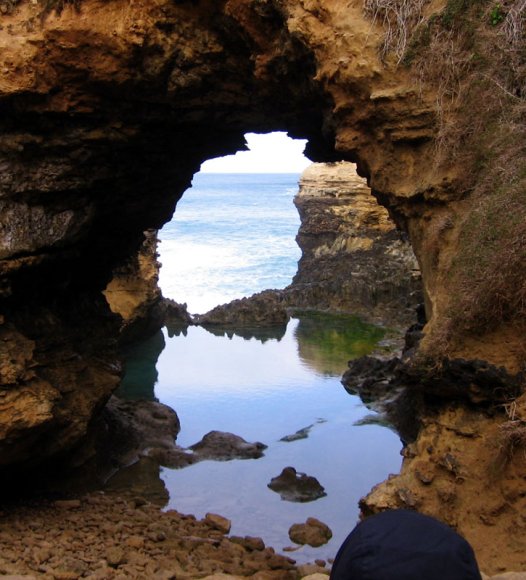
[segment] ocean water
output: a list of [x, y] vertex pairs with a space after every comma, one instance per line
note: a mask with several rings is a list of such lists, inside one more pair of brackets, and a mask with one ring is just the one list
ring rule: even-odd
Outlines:
[[[131, 487], [161, 499], [166, 507], [201, 517], [211, 511], [232, 519], [232, 534], [258, 536], [279, 551], [292, 545], [287, 533], [290, 526], [314, 516], [328, 524], [334, 533], [331, 542], [319, 548], [303, 547], [289, 554], [299, 562], [331, 558], [358, 519], [358, 500], [375, 485], [400, 469], [400, 438], [355, 396], [347, 394], [340, 381], [348, 360], [371, 352], [384, 335], [385, 330], [368, 324], [353, 316], [304, 313], [292, 318], [286, 328], [272, 329], [256, 337], [217, 328], [213, 333], [196, 326], [175, 335], [166, 329], [126, 352], [126, 374], [118, 395], [123, 397], [156, 399], [177, 411], [182, 426], [176, 443], [187, 448], [212, 430], [226, 431], [268, 445], [263, 458], [253, 460], [205, 461], [183, 469], [153, 468], [151, 464], [133, 466], [109, 482], [110, 488]], [[294, 239], [300, 222], [292, 199], [297, 190], [298, 175], [203, 175], [194, 178], [194, 187], [185, 194], [172, 221], [161, 232], [160, 258], [162, 265], [160, 284], [164, 295], [188, 304], [190, 312], [202, 313], [216, 305], [268, 288], [287, 286], [295, 273], [300, 253]], [[266, 485], [288, 465], [317, 478], [327, 495], [310, 503], [284, 501]], [[308, 438], [285, 443], [279, 439], [310, 426]]]
[[165, 296], [187, 304], [191, 313], [203, 313], [220, 304], [270, 288], [283, 288], [289, 284], [296, 271], [301, 252], [295, 241], [300, 219], [292, 200], [298, 189], [299, 174], [212, 174], [200, 173], [194, 177], [192, 186], [179, 202], [172, 220], [160, 232], [159, 254], [162, 265], [159, 284]]

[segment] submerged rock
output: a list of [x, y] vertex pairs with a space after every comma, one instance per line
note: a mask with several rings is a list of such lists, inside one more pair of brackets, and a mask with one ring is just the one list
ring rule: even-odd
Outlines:
[[316, 548], [327, 543], [332, 537], [332, 531], [326, 524], [313, 517], [309, 517], [304, 524], [297, 523], [291, 526], [289, 530], [289, 537], [294, 543], [302, 545], [306, 544]]
[[241, 437], [227, 432], [211, 431], [202, 438], [202, 440], [190, 447], [199, 460], [208, 459], [223, 461], [234, 459], [257, 459], [264, 455], [263, 450], [268, 447], [260, 442], [250, 443], [246, 441]]
[[280, 441], [285, 442], [291, 442], [299, 440], [308, 438], [311, 429], [314, 425], [312, 424], [299, 430], [292, 434], [287, 435], [281, 438], [280, 437]]
[[286, 501], [299, 502], [309, 502], [318, 499], [327, 495], [323, 487], [315, 477], [309, 476], [304, 473], [297, 472], [295, 468], [291, 467], [285, 467], [279, 476], [273, 478], [267, 486], [272, 490], [280, 494], [281, 498]]
[[316, 421], [315, 424], [308, 425], [308, 426], [298, 430], [295, 433], [284, 436], [278, 441], [287, 442], [291, 442], [308, 438], [309, 435], [312, 428], [317, 424], [325, 423], [327, 421], [321, 418]]

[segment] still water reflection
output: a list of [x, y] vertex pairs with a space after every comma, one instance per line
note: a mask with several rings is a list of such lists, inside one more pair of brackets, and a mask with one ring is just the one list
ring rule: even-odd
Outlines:
[[[161, 468], [160, 476], [169, 493], [168, 507], [200, 517], [210, 511], [222, 514], [233, 521], [231, 533], [235, 535], [257, 535], [279, 550], [289, 545], [288, 528], [312, 515], [330, 525], [334, 535], [330, 543], [320, 548], [304, 547], [291, 555], [299, 562], [334, 556], [343, 539], [357, 521], [359, 500], [371, 487], [399, 469], [401, 443], [394, 432], [377, 424], [358, 425], [361, 419], [370, 414], [358, 398], [348, 394], [341, 385], [340, 378], [350, 357], [367, 354], [382, 337], [384, 332], [353, 317], [305, 314], [290, 321], [286, 329], [277, 329], [273, 339], [268, 331], [258, 340], [245, 331], [243, 336], [216, 330], [214, 334], [200, 327], [189, 327], [185, 335], [159, 334], [127, 354], [127, 374], [119, 395], [128, 398], [154, 398], [176, 410], [182, 423], [177, 443], [185, 448], [198, 441], [211, 430], [228, 431], [251, 441], [260, 441], [269, 446], [262, 459], [223, 462], [205, 461], [180, 470]], [[294, 503], [283, 500], [266, 486], [287, 465], [317, 478], [327, 493], [326, 497], [307, 503]], [[313, 424], [307, 439], [285, 442], [281, 438]]]

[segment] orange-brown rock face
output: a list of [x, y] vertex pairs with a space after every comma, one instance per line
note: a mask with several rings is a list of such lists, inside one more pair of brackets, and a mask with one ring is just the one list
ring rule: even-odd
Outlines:
[[[524, 362], [524, 278], [519, 271], [524, 250], [524, 201], [519, 153], [524, 143], [516, 111], [524, 96], [520, 83], [509, 85], [518, 51], [499, 65], [505, 80], [487, 70], [509, 38], [489, 24], [483, 8], [474, 6], [460, 13], [441, 0], [418, 4], [408, 30], [421, 20], [424, 33], [408, 46], [406, 66], [398, 62], [396, 50], [379, 55], [392, 15], [370, 10], [375, 2], [304, 0], [147, 1], [115, 0], [82, 0], [77, 11], [69, 2], [61, 13], [43, 14], [39, 3], [20, 1], [0, 21], [0, 277], [0, 366], [3, 399], [0, 465], [44, 458], [71, 448], [84, 435], [92, 413], [104, 403], [118, 381], [114, 339], [120, 326], [101, 297], [113, 270], [138, 251], [147, 229], [156, 229], [170, 218], [175, 203], [204, 159], [241, 149], [244, 131], [288, 130], [292, 135], [309, 139], [307, 151], [317, 161], [343, 159], [355, 161], [374, 193], [410, 238], [423, 274], [428, 321], [418, 369], [424, 374], [449, 358], [482, 359], [516, 373]], [[461, 31], [467, 17], [472, 35], [468, 38]], [[482, 98], [467, 87], [485, 90]], [[451, 64], [443, 76], [443, 61]]]
[[407, 326], [416, 321], [416, 308], [421, 301], [420, 272], [414, 255], [408, 241], [402, 239], [386, 209], [378, 205], [364, 179], [357, 175], [354, 164], [346, 162], [324, 164], [316, 163], [306, 169], [300, 178], [300, 190], [294, 201], [301, 218], [301, 225], [296, 239], [303, 253], [293, 283], [287, 290], [293, 305], [352, 312], [391, 325], [397, 322]]
[[[367, 515], [388, 509], [415, 509], [446, 522], [466, 537], [475, 549], [482, 571], [493, 574], [507, 570], [525, 570], [524, 542], [526, 523], [524, 517], [525, 502], [523, 488], [525, 463], [524, 446], [524, 426], [519, 414], [514, 415], [514, 421], [506, 421], [500, 416], [490, 416], [483, 411], [451, 405], [426, 418], [418, 440], [404, 449], [405, 456], [401, 474], [374, 488], [362, 502], [361, 508]], [[521, 398], [519, 406], [524, 414], [524, 403]]]
[[156, 331], [162, 325], [164, 316], [162, 304], [162, 295], [158, 283], [160, 265], [157, 259], [157, 233], [154, 229], [144, 233], [145, 239], [137, 254], [130, 257], [125, 264], [114, 270], [112, 278], [104, 291], [104, 295], [112, 311], [121, 317], [122, 323], [120, 334], [120, 342], [130, 342]]

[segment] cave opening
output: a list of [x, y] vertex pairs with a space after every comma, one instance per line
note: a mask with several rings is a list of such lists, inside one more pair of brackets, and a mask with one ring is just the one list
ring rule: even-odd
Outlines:
[[292, 202], [298, 191], [298, 184], [302, 171], [312, 162], [302, 154], [307, 140], [293, 139], [283, 132], [261, 134], [249, 133], [245, 135], [248, 149], [229, 156], [212, 159], [203, 163], [199, 172], [193, 178], [192, 185], [178, 202], [173, 218], [159, 232], [159, 259], [161, 264], [159, 284], [164, 296], [186, 304], [192, 314], [202, 314], [218, 305], [268, 289], [283, 288], [292, 282], [301, 253], [295, 241], [299, 225], [299, 216]]
[[[375, 347], [394, 348], [394, 338], [384, 326], [371, 325], [350, 314], [305, 311], [301, 309], [293, 313], [290, 321], [264, 328], [228, 324], [170, 325], [143, 343], [127, 350], [127, 373], [117, 395], [131, 409], [138, 399], [176, 410], [180, 423], [176, 452], [166, 447], [147, 451], [154, 462], [142, 461], [110, 478], [108, 490], [133, 489], [140, 481], [142, 494], [153, 494], [166, 506], [202, 516], [213, 510], [232, 520], [234, 534], [243, 535], [255, 527], [266, 542], [282, 547], [288, 542], [286, 531], [295, 519], [313, 515], [330, 525], [335, 538], [320, 550], [302, 549], [298, 561], [330, 556], [347, 533], [349, 523], [358, 517], [358, 500], [373, 484], [400, 468], [400, 439], [376, 407], [364, 405], [356, 394], [343, 388], [340, 380], [349, 360], [371, 352]], [[343, 296], [359, 296], [365, 307], [394, 293], [394, 269], [382, 271], [393, 257], [380, 259], [387, 249], [399, 251], [397, 233], [361, 178], [350, 164], [318, 164], [323, 178], [318, 183], [312, 173], [300, 211], [309, 224], [302, 234], [308, 252], [315, 260], [302, 282], [303, 306], [332, 295], [343, 303]], [[191, 188], [179, 203], [174, 218], [182, 230], [172, 232], [174, 242], [184, 242], [170, 257], [170, 237], [161, 231], [160, 260], [166, 269], [182, 255], [188, 269], [173, 276], [182, 279], [183, 294], [173, 297], [189, 303], [190, 312], [207, 310], [191, 303], [195, 282], [203, 284], [213, 297], [209, 307], [228, 300], [214, 295], [214, 267], [234, 239], [243, 250], [231, 250], [231, 268], [244, 257], [242, 251], [248, 248], [248, 256], [262, 254], [268, 259], [271, 229], [283, 211], [275, 199], [266, 198], [255, 186], [269, 187], [268, 176], [278, 176], [279, 196], [290, 206], [285, 217], [296, 216], [282, 236], [293, 243], [299, 221], [291, 199], [298, 191], [298, 173], [271, 173], [277, 166], [245, 165], [244, 172], [224, 161], [203, 165], [208, 171], [194, 177], [198, 189], [204, 183], [211, 189], [203, 194], [203, 203], [183, 211], [184, 203], [193, 193]], [[308, 482], [309, 491], [278, 490], [293, 468], [299, 481]], [[214, 242], [212, 234], [222, 220], [231, 228]], [[354, 270], [352, 278], [346, 269], [338, 280], [336, 265], [348, 262]], [[250, 246], [250, 218], [257, 224], [255, 246]], [[315, 270], [320, 270], [315, 293], [309, 279]], [[202, 275], [195, 261], [201, 253], [205, 259]], [[353, 284], [340, 294], [344, 278], [353, 279]], [[160, 409], [142, 409], [154, 418]], [[225, 200], [219, 185], [234, 197]], [[194, 242], [184, 241], [189, 227]], [[263, 286], [247, 292], [268, 288], [270, 284], [263, 279]], [[381, 237], [385, 246], [372, 250]], [[161, 268], [161, 286], [166, 296], [168, 285], [163, 283]], [[340, 441], [346, 443], [342, 459]], [[397, 290], [402, 295], [407, 289], [404, 285]], [[410, 277], [406, 269], [399, 278]], [[371, 453], [362, 454], [364, 444]], [[142, 444], [147, 447], [149, 439], [145, 436]], [[360, 258], [353, 264], [352, 253]]]

